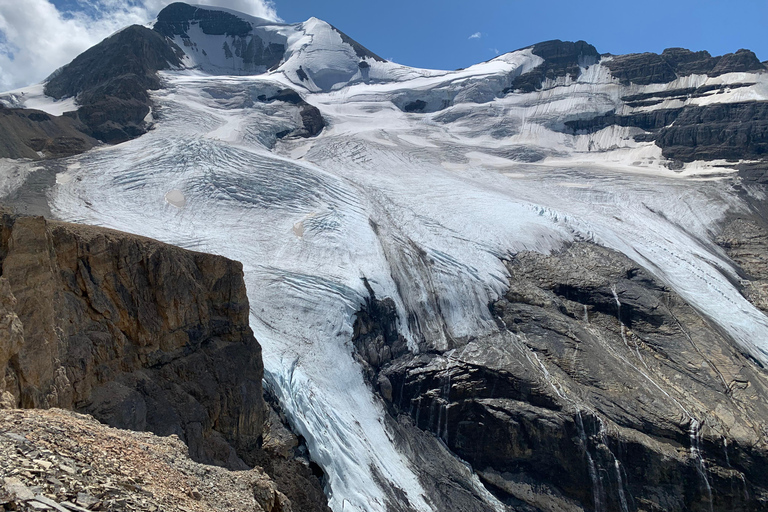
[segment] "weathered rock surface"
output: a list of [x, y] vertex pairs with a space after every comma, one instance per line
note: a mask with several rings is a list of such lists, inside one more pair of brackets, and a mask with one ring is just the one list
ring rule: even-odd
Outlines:
[[45, 85], [45, 93], [55, 98], [76, 97], [79, 105], [77, 116], [88, 128], [89, 135], [108, 143], [120, 143], [146, 133], [149, 125], [145, 120], [152, 106], [148, 91], [159, 89], [161, 84], [157, 71], [180, 65], [181, 50], [159, 33], [138, 25], [133, 25], [122, 30], [83, 53], [58, 71]]
[[87, 411], [108, 424], [136, 430], [149, 430], [164, 435], [176, 434], [189, 445], [194, 459], [234, 467], [244, 467], [234, 451], [246, 452], [258, 447], [265, 413], [261, 386], [262, 366], [259, 347], [248, 326], [248, 304], [239, 264], [223, 258], [186, 251], [150, 240], [107, 230], [67, 224], [31, 217], [17, 217], [3, 213], [0, 258], [5, 288], [17, 303], [11, 311], [23, 324], [24, 342], [0, 361], [5, 380], [3, 391], [13, 396], [14, 405], [29, 408], [61, 407]]
[[259, 464], [280, 480], [280, 489], [305, 510], [328, 510], [319, 475], [312, 471], [308, 458], [294, 453], [295, 436], [280, 423], [270, 419], [263, 397], [261, 349], [248, 326], [249, 308], [240, 264], [222, 257], [188, 251], [149, 239], [110, 230], [57, 222], [38, 217], [19, 217], [0, 211], [0, 399], [3, 407], [41, 408], [58, 407], [86, 412], [114, 427], [180, 437], [195, 461], [243, 470]]
[[490, 306], [500, 328], [497, 334], [454, 341], [452, 350], [436, 351], [425, 346], [419, 355], [381, 347], [398, 343], [385, 304], [369, 305], [358, 317], [355, 346], [369, 366], [369, 377], [396, 415], [408, 415], [420, 428], [440, 438], [454, 453], [472, 465], [488, 487], [513, 510], [756, 510], [768, 507], [768, 445], [766, 439], [768, 378], [764, 372], [741, 354], [732, 343], [673, 292], [625, 256], [592, 244], [578, 243], [552, 256], [523, 252], [509, 262], [510, 288], [505, 297]]
[[604, 64], [610, 69], [613, 76], [617, 78], [625, 85], [632, 83], [640, 85], [646, 85], [654, 83], [668, 83], [679, 77], [695, 74], [705, 74], [712, 77], [734, 72], [757, 71], [766, 69], [753, 52], [743, 49], [731, 54], [713, 57], [706, 51], [693, 52], [682, 48], [671, 48], [663, 51], [661, 55], [653, 53], [631, 54], [614, 56], [609, 60], [605, 60]]
[[661, 129], [655, 138], [656, 144], [662, 148], [662, 152], [665, 157], [683, 161], [726, 159], [736, 160], [745, 159], [765, 159], [768, 154], [768, 102], [745, 102], [716, 104], [704, 106], [688, 106], [683, 109], [671, 125]]
[[74, 155], [89, 149], [99, 142], [85, 134], [86, 126], [74, 116], [65, 115], [61, 116], [53, 116], [41, 111], [30, 109], [5, 108], [0, 103], [0, 158], [27, 158], [35, 160], [42, 158], [51, 158]]
[[187, 511], [234, 510], [246, 512], [287, 512], [304, 509], [295, 507], [260, 468], [235, 472], [194, 462], [190, 458], [186, 447], [176, 436], [158, 437], [153, 434], [114, 429], [98, 423], [91, 417], [57, 409], [0, 411], [0, 510], [110, 511]]
[[595, 47], [583, 41], [574, 42], [557, 40], [551, 40], [531, 46], [533, 54], [543, 58], [544, 62], [533, 70], [515, 78], [510, 86], [504, 93], [514, 91], [526, 93], [541, 89], [543, 81], [547, 79], [553, 80], [568, 75], [574, 80], [580, 76], [582, 67], [587, 67], [598, 62], [600, 56]]
[[719, 245], [724, 248], [729, 257], [740, 267], [744, 274], [741, 282], [743, 295], [762, 311], [768, 313], [768, 230], [759, 222], [754, 219], [737, 217], [726, 223], [722, 232], [716, 240]]

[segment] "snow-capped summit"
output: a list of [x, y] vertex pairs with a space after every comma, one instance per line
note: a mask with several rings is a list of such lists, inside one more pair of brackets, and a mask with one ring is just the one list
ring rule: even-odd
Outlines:
[[198, 69], [210, 74], [249, 75], [276, 72], [284, 74], [288, 80], [311, 91], [327, 91], [355, 82], [391, 79], [391, 69], [403, 67], [388, 62], [364, 47], [328, 23], [313, 17], [302, 23], [289, 24], [277, 23], [218, 7], [202, 7], [174, 2], [160, 12], [153, 26], [154, 30], [170, 39], [184, 51], [182, 65], [187, 68]]
[[[43, 204], [59, 218], [135, 232], [189, 248], [219, 253], [242, 262], [251, 306], [251, 327], [264, 348], [265, 378], [323, 474], [330, 506], [335, 512], [538, 510], [756, 510], [768, 492], [765, 425], [768, 417], [768, 273], [763, 256], [767, 250], [768, 72], [754, 54], [745, 50], [718, 57], [682, 49], [621, 56], [602, 54], [589, 43], [548, 40], [454, 72], [413, 68], [384, 61], [321, 19], [286, 25], [224, 9], [175, 3], [163, 10], [151, 28], [136, 26], [123, 30], [74, 59], [42, 87], [0, 95], [0, 119], [19, 133], [11, 148], [0, 131], [0, 157], [21, 146], [28, 158], [77, 147], [84, 151], [65, 160], [15, 163], [5, 170], [7, 190], [39, 168], [49, 170]], [[64, 126], [113, 144], [90, 150], [91, 138], [72, 145]], [[66, 126], [50, 117], [72, 107]]]

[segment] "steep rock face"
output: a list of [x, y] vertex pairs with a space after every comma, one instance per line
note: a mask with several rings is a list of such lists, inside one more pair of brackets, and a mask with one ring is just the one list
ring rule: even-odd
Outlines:
[[97, 141], [85, 134], [86, 127], [73, 116], [53, 116], [41, 111], [30, 109], [5, 108], [0, 103], [0, 158], [26, 158], [38, 160], [42, 157], [61, 157], [80, 153], [92, 147]]
[[183, 41], [185, 46], [194, 46], [188, 33], [192, 26], [198, 26], [204, 35], [227, 36], [233, 38], [230, 44], [225, 41], [225, 51], [231, 59], [234, 55], [241, 58], [245, 69], [255, 72], [262, 72], [279, 64], [283, 58], [286, 49], [285, 41], [279, 42], [267, 41], [254, 32], [252, 24], [245, 20], [228, 12], [223, 11], [211, 10], [178, 2], [169, 5], [160, 12], [154, 26], [154, 30], [166, 37], [172, 39], [178, 35]]
[[747, 299], [764, 312], [768, 312], [768, 231], [758, 219], [742, 218], [738, 217], [726, 223], [721, 234], [716, 241], [726, 251], [728, 255], [741, 269], [743, 273], [741, 282], [742, 292]]
[[682, 48], [672, 48], [664, 50], [661, 55], [653, 53], [631, 54], [615, 56], [604, 62], [614, 77], [618, 78], [624, 85], [634, 84], [643, 85], [658, 83], [668, 83], [679, 77], [695, 74], [704, 74], [714, 77], [727, 73], [765, 70], [766, 69], [753, 52], [745, 49], [738, 50], [736, 53], [713, 57], [706, 51], [693, 52]]
[[[240, 264], [223, 258], [186, 251], [146, 239], [112, 231], [47, 221], [43, 219], [2, 214], [2, 291], [6, 326], [0, 368], [4, 378], [2, 392], [6, 402], [23, 408], [58, 407], [87, 411], [100, 420], [117, 427], [151, 431], [163, 435], [176, 434], [187, 443], [195, 460], [235, 467], [245, 467], [237, 455], [259, 448], [265, 416], [261, 382], [263, 370], [259, 347], [248, 326], [248, 306]], [[19, 322], [23, 331], [23, 343], [18, 342]]]
[[148, 91], [160, 88], [161, 83], [156, 71], [179, 66], [181, 50], [157, 32], [138, 25], [133, 25], [122, 30], [85, 52], [58, 71], [45, 85], [45, 93], [57, 99], [75, 96], [79, 104], [78, 117], [88, 128], [89, 134], [105, 142], [119, 143], [146, 133], [147, 125], [145, 119], [150, 112], [151, 104]]
[[764, 159], [768, 154], [768, 102], [746, 102], [744, 103], [730, 103], [684, 108], [673, 124], [662, 129], [655, 138], [656, 144], [662, 148], [665, 157], [688, 162], [696, 160], [731, 159]]
[[[509, 262], [510, 288], [505, 297], [490, 306], [500, 328], [499, 334], [456, 341], [454, 350], [401, 355], [392, 361], [372, 360], [371, 353], [381, 354], [380, 340], [368, 334], [378, 329], [384, 339], [391, 319], [385, 314], [377, 327], [357, 331], [356, 347], [374, 371], [369, 376], [395, 414], [409, 415], [419, 427], [434, 434], [477, 470], [487, 487], [514, 510], [755, 510], [768, 505], [768, 446], [765, 442], [768, 378], [690, 306], [626, 257], [598, 246], [579, 243], [553, 256], [522, 252]], [[360, 325], [372, 325], [369, 308], [358, 317]]]
[[534, 69], [515, 78], [511, 86], [503, 92], [517, 91], [525, 93], [541, 89], [543, 81], [547, 79], [551, 80], [568, 75], [574, 80], [580, 76], [582, 67], [587, 67], [598, 62], [600, 56], [595, 47], [583, 41], [572, 42], [568, 41], [552, 40], [536, 44], [532, 48], [532, 53], [544, 59], [544, 63]]

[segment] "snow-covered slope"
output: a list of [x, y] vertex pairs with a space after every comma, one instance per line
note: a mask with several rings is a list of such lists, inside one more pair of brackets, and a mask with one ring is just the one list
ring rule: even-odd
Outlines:
[[[258, 143], [262, 131], [272, 129], [267, 105], [224, 109], [221, 90], [260, 88], [263, 78], [189, 76], [182, 73], [165, 75], [173, 86], [155, 96], [165, 115], [155, 130], [135, 141], [90, 152], [69, 161], [69, 171], [59, 175], [53, 203], [56, 216], [136, 232], [186, 247], [218, 253], [244, 262], [252, 309], [252, 326], [263, 347], [267, 372], [298, 429], [307, 438], [314, 458], [327, 472], [333, 510], [385, 510], [387, 493], [381, 479], [402, 490], [416, 510], [434, 509], [419, 482], [417, 469], [399, 450], [384, 424], [384, 411], [366, 385], [350, 347], [353, 317], [367, 295], [362, 278], [367, 278], [378, 297], [392, 297], [398, 307], [401, 328], [411, 340], [425, 338], [438, 347], [448, 338], [485, 334], [496, 329], [486, 305], [505, 289], [505, 270], [500, 258], [524, 249], [547, 252], [573, 240], [592, 240], [619, 250], [649, 268], [733, 336], [758, 360], [767, 361], [768, 320], [728, 281], [736, 277], [726, 257], [708, 241], [708, 233], [727, 210], [743, 206], [722, 182], [670, 171], [648, 157], [645, 165], [631, 165], [631, 158], [589, 164], [578, 149], [577, 138], [523, 132], [533, 124], [526, 112], [552, 116], [554, 107], [519, 106], [519, 99], [495, 101], [469, 111], [461, 104], [439, 115], [455, 113], [459, 119], [449, 123], [436, 117], [404, 113], [391, 102], [408, 86], [355, 88], [310, 97], [332, 124], [318, 139], [282, 142], [272, 151]], [[486, 135], [491, 125], [520, 134], [502, 138]], [[548, 149], [539, 163], [526, 162], [537, 146]], [[575, 103], [563, 99], [560, 109], [571, 112]]]
[[[545, 78], [538, 90], [515, 92], [514, 81], [546, 63], [531, 47], [455, 72], [411, 69], [380, 60], [320, 19], [287, 26], [224, 11], [247, 25], [204, 27], [205, 17], [196, 9], [179, 20], [158, 18], [162, 31], [185, 51], [185, 69], [161, 73], [168, 86], [152, 95], [162, 114], [154, 130], [135, 140], [117, 146], [101, 147], [68, 160], [51, 197], [53, 213], [63, 219], [102, 225], [233, 258], [244, 263], [254, 331], [263, 348], [268, 379], [327, 476], [331, 507], [336, 511], [384, 511], [395, 495], [417, 511], [439, 509], [425, 488], [421, 470], [387, 425], [385, 407], [366, 383], [351, 344], [354, 316], [369, 295], [364, 277], [378, 297], [393, 299], [401, 331], [413, 351], [423, 347], [445, 350], [452, 341], [499, 331], [487, 305], [501, 296], [508, 285], [504, 258], [523, 250], [548, 253], [574, 241], [591, 241], [622, 252], [649, 270], [733, 338], [744, 352], [768, 365], [768, 319], [739, 293], [737, 271], [710, 235], [726, 213], [748, 208], [726, 178], [733, 171], [717, 161], [680, 163], [662, 153], [662, 148], [638, 135], [649, 133], [636, 117], [662, 110], [768, 100], [768, 75], [764, 70], [683, 76], [667, 83], [622, 83], [608, 68], [609, 59], [576, 65], [576, 71]], [[276, 134], [297, 123], [296, 114], [278, 101], [260, 100], [287, 86], [301, 90], [304, 100], [318, 108], [328, 125], [317, 138], [277, 140]], [[501, 506], [468, 472], [463, 477], [490, 510]], [[614, 115], [604, 126], [593, 120]]]
[[429, 73], [389, 62], [374, 54], [329, 24], [314, 17], [302, 23], [290, 24], [277, 23], [221, 8], [211, 8], [174, 4], [163, 10], [154, 24], [154, 29], [173, 40], [186, 53], [182, 63], [185, 67], [215, 74], [254, 75], [269, 71], [282, 74], [292, 83], [312, 91], [332, 90], [355, 82], [387, 81]]

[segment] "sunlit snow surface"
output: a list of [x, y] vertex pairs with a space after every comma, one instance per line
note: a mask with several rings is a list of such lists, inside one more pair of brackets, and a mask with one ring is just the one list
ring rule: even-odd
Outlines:
[[[162, 113], [155, 129], [137, 140], [111, 147], [101, 147], [69, 160], [69, 171], [59, 175], [52, 200], [54, 214], [67, 220], [97, 224], [149, 236], [188, 248], [221, 254], [243, 262], [251, 307], [251, 324], [263, 349], [266, 371], [296, 427], [308, 441], [313, 458], [327, 471], [333, 510], [385, 510], [384, 494], [376, 482], [375, 471], [403, 490], [416, 510], [433, 510], [408, 460], [399, 453], [383, 422], [384, 410], [364, 382], [351, 345], [353, 317], [367, 295], [362, 278], [367, 278], [378, 297], [393, 297], [399, 309], [401, 327], [414, 348], [422, 338], [439, 349], [449, 337], [475, 336], [496, 330], [487, 307], [508, 286], [502, 259], [520, 250], [553, 251], [572, 240], [591, 240], [628, 254], [722, 326], [754, 356], [767, 363], [768, 321], [728, 282], [735, 274], [724, 255], [710, 242], [712, 229], [727, 210], [743, 208], [725, 180], [670, 171], [659, 165], [660, 151], [654, 145], [629, 142], [625, 128], [592, 136], [594, 143], [612, 144], [613, 152], [585, 154], [586, 141], [541, 128], [542, 119], [574, 113], [589, 94], [601, 101], [593, 83], [562, 92], [510, 96], [485, 103], [463, 103], [454, 96], [483, 95], [483, 81], [496, 70], [525, 63], [496, 61], [451, 76], [415, 77], [408, 83], [360, 85], [305, 98], [319, 108], [330, 125], [316, 138], [280, 142], [270, 150], [273, 134], [292, 121], [276, 105], [256, 102], [247, 108], [235, 108], [213, 90], [255, 90], [280, 77], [219, 77], [167, 74], [171, 87], [154, 94]], [[406, 114], [393, 104], [414, 91], [435, 98], [449, 91], [456, 106], [433, 114]], [[601, 90], [607, 101], [620, 94], [608, 83]], [[535, 163], [527, 163], [533, 150], [543, 153]]]

